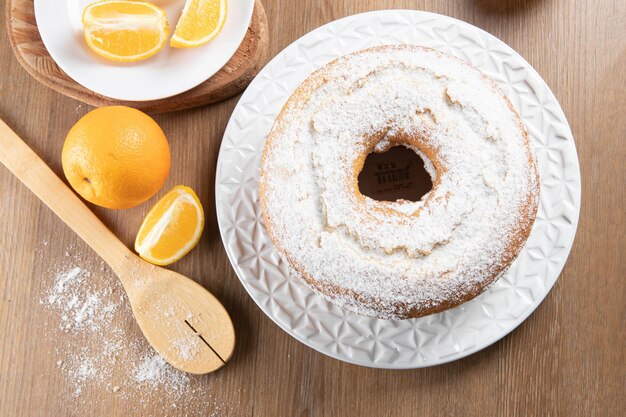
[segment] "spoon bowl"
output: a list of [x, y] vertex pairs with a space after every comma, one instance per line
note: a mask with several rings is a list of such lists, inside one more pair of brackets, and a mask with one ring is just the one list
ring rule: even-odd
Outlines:
[[147, 340], [164, 359], [173, 366], [186, 372], [197, 374], [209, 373], [220, 368], [231, 358], [235, 344], [235, 332], [227, 311], [213, 295], [193, 280], [173, 271], [151, 265], [146, 266], [143, 260], [138, 261], [134, 255], [129, 261], [136, 264], [130, 267], [128, 271], [139, 272], [131, 277], [132, 287], [126, 290], [136, 320]]

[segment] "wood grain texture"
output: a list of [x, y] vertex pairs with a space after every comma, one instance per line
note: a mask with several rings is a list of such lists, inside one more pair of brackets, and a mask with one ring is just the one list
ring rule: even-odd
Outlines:
[[[172, 149], [172, 173], [161, 195], [172, 185], [182, 183], [194, 187], [206, 210], [207, 225], [199, 247], [171, 268], [196, 279], [223, 302], [233, 319], [239, 341], [230, 363], [218, 372], [196, 379], [210, 394], [171, 399], [166, 392], [152, 392], [144, 403], [103, 390], [88, 390], [77, 398], [56, 362], [56, 349], [65, 339], [54, 323], [46, 329], [47, 311], [38, 302], [51, 283], [50, 271], [67, 262], [66, 251], [81, 260], [81, 265], [93, 271], [91, 279], [100, 286], [113, 286], [114, 278], [108, 270], [101, 271], [96, 255], [85, 245], [4, 168], [0, 170], [0, 416], [162, 415], [279, 416], [333, 417], [342, 416], [620, 416], [626, 406], [624, 391], [626, 384], [626, 281], [626, 228], [625, 224], [626, 182], [626, 130], [624, 88], [626, 84], [626, 3], [622, 1], [548, 0], [354, 0], [265, 0], [272, 56], [313, 28], [342, 16], [382, 8], [405, 8], [434, 11], [467, 21], [506, 41], [533, 65], [556, 94], [571, 124], [580, 159], [583, 191], [581, 218], [572, 253], [558, 282], [539, 308], [517, 329], [495, 345], [462, 360], [433, 368], [408, 371], [375, 370], [346, 364], [324, 356], [294, 340], [263, 315], [239, 283], [221, 246], [214, 208], [214, 176], [220, 140], [236, 99], [186, 111], [154, 116], [168, 136]], [[47, 88], [33, 80], [14, 59], [6, 33], [0, 34], [0, 115], [59, 175], [62, 142], [71, 125], [91, 108]], [[114, 211], [92, 207], [98, 216], [130, 247], [144, 215], [155, 199], [132, 210]], [[165, 413], [159, 403], [164, 398], [178, 406]], [[125, 323], [129, 337], [140, 337], [132, 322]], [[95, 343], [89, 336], [79, 343]]]
[[138, 102], [112, 99], [89, 90], [77, 83], [61, 70], [48, 53], [41, 39], [35, 20], [33, 0], [8, 0], [6, 6], [6, 24], [8, 37], [17, 59], [32, 76], [47, 86], [61, 93], [93, 106], [118, 105], [127, 105], [147, 112], [158, 113], [186, 109], [223, 100], [238, 94], [245, 88], [267, 61], [269, 49], [269, 44], [266, 13], [260, 0], [256, 0], [251, 23], [242, 44], [225, 66], [208, 80], [192, 89], [169, 98]]

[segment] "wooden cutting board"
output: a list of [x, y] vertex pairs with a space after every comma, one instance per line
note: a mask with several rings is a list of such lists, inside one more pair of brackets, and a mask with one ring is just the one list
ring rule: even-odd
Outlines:
[[113, 99], [96, 93], [82, 86], [73, 80], [59, 68], [46, 49], [41, 39], [35, 20], [33, 0], [7, 0], [6, 18], [8, 35], [12, 48], [20, 64], [36, 79], [45, 85], [61, 93], [96, 107], [108, 105], [126, 105], [151, 113], [160, 113], [184, 109], [215, 102], [234, 96], [244, 89], [268, 60], [269, 40], [265, 10], [260, 0], [256, 0], [252, 20], [246, 35], [241, 45], [234, 55], [223, 68], [205, 82], [190, 90], [169, 98], [149, 101], [127, 101]]

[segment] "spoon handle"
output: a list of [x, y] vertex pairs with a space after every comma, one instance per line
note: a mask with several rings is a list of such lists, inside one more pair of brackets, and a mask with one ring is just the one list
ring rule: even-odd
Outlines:
[[[97, 253], [101, 256], [120, 278], [126, 275], [121, 273], [129, 259], [135, 256], [60, 179], [44, 162], [0, 119], [0, 161], [25, 185], [63, 221], [75, 232]], [[125, 287], [130, 283], [123, 282]]]

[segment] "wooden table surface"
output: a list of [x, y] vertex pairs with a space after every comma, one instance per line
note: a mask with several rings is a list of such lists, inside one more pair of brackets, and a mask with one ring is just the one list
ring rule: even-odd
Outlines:
[[[41, 303], [61, 265], [75, 264], [91, 271], [91, 284], [120, 291], [113, 275], [100, 264], [100, 259], [4, 168], [0, 169], [0, 416], [181, 415], [246, 416], [505, 416], [618, 416], [626, 408], [625, 327], [626, 230], [625, 226], [626, 94], [626, 2], [574, 0], [424, 0], [420, 1], [338, 0], [265, 0], [273, 55], [310, 30], [343, 16], [381, 8], [406, 8], [438, 12], [472, 23], [505, 41], [530, 62], [552, 88], [571, 124], [580, 160], [583, 194], [580, 222], [572, 253], [558, 282], [542, 304], [520, 327], [496, 344], [462, 360], [432, 368], [407, 371], [376, 370], [346, 364], [317, 353], [286, 334], [257, 308], [232, 271], [219, 237], [214, 204], [214, 176], [220, 140], [237, 98], [204, 108], [154, 116], [171, 141], [172, 171], [165, 189], [182, 182], [196, 189], [206, 210], [207, 226], [198, 248], [171, 268], [195, 278], [222, 300], [234, 319], [239, 343], [232, 361], [216, 374], [191, 378], [194, 389], [177, 396], [163, 387], [149, 388], [141, 395], [124, 395], [126, 387], [89, 385], [77, 396], [74, 381], [62, 364], [75, 349], [99, 342], [93, 334], [67, 334], [58, 329], [58, 312]], [[61, 176], [60, 150], [69, 127], [91, 108], [39, 85], [17, 64], [3, 29], [0, 33], [0, 116]], [[122, 212], [94, 208], [96, 214], [129, 246], [150, 204], [146, 204]], [[124, 339], [129, 344], [141, 336], [128, 313], [116, 323], [126, 329]], [[106, 384], [126, 381], [125, 369], [113, 366], [116, 372]]]

